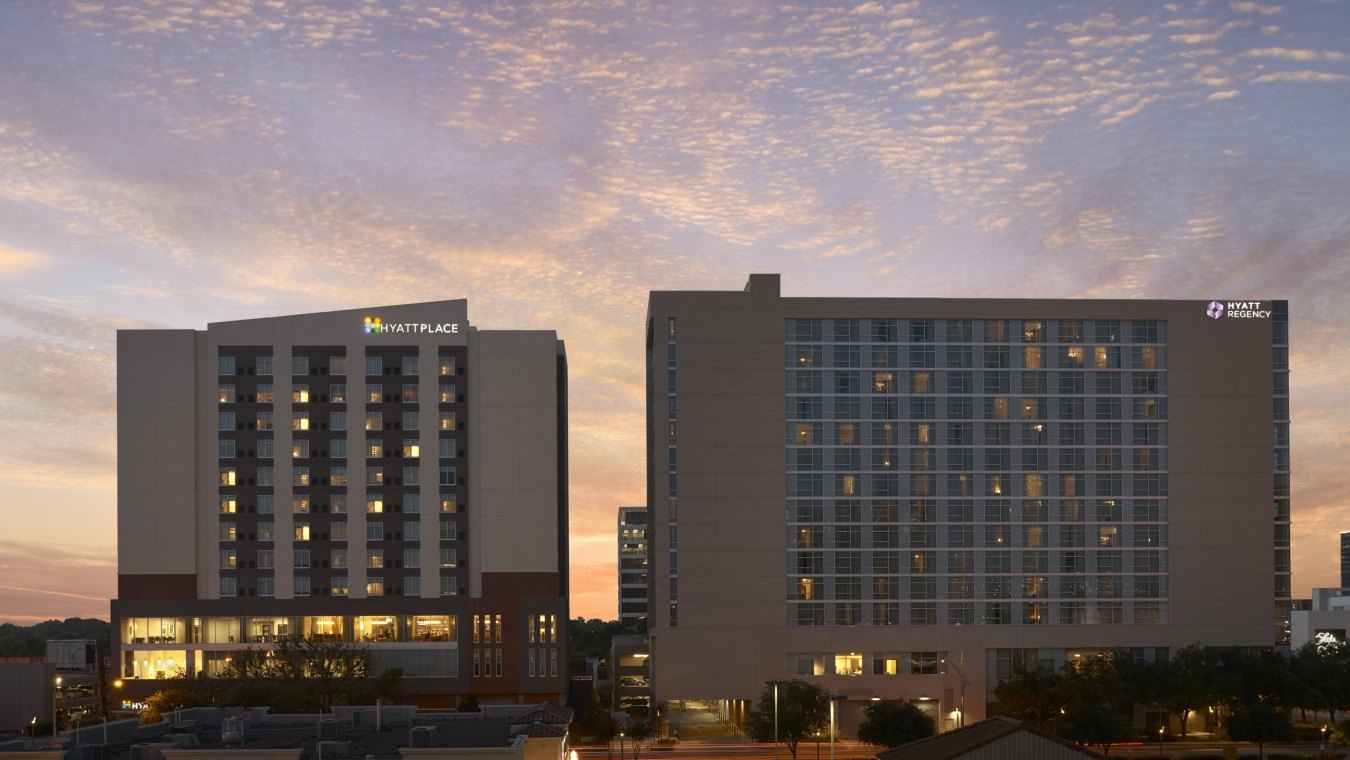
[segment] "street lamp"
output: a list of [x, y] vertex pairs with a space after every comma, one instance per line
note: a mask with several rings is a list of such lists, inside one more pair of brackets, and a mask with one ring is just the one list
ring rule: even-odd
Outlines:
[[835, 760], [836, 726], [836, 702], [847, 699], [844, 695], [826, 695], [829, 702], [830, 711], [829, 716], [830, 724], [829, 728], [830, 732], [830, 760]]
[[773, 681], [774, 695], [774, 760], [778, 760], [779, 746], [779, 681]]
[[620, 746], [620, 760], [623, 760], [624, 754], [624, 738], [625, 734], [621, 731], [619, 734]]
[[1158, 729], [1158, 737], [1159, 757], [1163, 756], [1162, 755], [1162, 751], [1163, 739], [1165, 731], [1165, 726], [1160, 725]]
[[57, 732], [59, 720], [58, 715], [57, 701], [59, 692], [63, 679], [59, 675], [55, 680], [55, 688], [53, 694], [53, 740], [57, 739]]
[[1319, 752], [1325, 752], [1326, 748], [1326, 740], [1328, 728], [1325, 724], [1320, 728], [1321, 736], [1321, 742]]
[[30, 734], [33, 742], [35, 743], [35, 736], [36, 728], [37, 716], [33, 716], [30, 722]]
[[967, 676], [956, 662], [945, 659], [942, 659], [943, 664], [950, 664], [955, 670], [959, 678], [960, 686], [960, 697], [958, 713], [958, 727], [964, 727], [965, 714], [964, 701], [965, 690], [970, 682]]

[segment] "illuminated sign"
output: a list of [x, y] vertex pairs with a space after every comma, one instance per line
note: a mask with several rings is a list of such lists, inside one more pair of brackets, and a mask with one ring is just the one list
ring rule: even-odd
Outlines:
[[378, 316], [368, 316], [363, 318], [363, 329], [366, 334], [374, 334], [395, 333], [408, 334], [419, 333], [426, 334], [445, 333], [456, 334], [460, 332], [460, 323], [407, 323], [385, 322]]
[[1206, 315], [1212, 319], [1217, 320], [1225, 317], [1239, 319], [1269, 319], [1272, 313], [1270, 309], [1261, 309], [1263, 302], [1259, 301], [1232, 301], [1226, 302], [1215, 300], [1207, 304]]

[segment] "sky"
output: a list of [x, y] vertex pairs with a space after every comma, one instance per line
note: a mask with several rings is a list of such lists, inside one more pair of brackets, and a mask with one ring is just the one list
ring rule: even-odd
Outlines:
[[615, 617], [615, 509], [644, 501], [643, 324], [649, 290], [740, 290], [749, 272], [782, 272], [784, 296], [1287, 299], [1291, 302], [1294, 595], [1336, 583], [1336, 532], [1350, 529], [1350, 328], [1345, 307], [1350, 261], [1350, 2], [1330, 0], [1243, 2], [706, 2], [631, 0], [471, 3], [130, 0], [0, 3], [0, 531], [0, 620], [26, 624], [53, 617], [106, 616], [115, 587], [115, 330], [154, 327], [203, 329], [215, 321], [466, 297], [471, 323], [486, 329], [555, 329], [567, 345], [570, 373], [572, 615]]

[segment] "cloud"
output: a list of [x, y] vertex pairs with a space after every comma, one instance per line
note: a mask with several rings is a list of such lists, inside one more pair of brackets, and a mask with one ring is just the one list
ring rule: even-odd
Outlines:
[[1278, 14], [1283, 11], [1283, 7], [1278, 5], [1264, 5], [1254, 2], [1232, 2], [1229, 7], [1243, 13], [1255, 13], [1266, 16]]
[[1256, 77], [1253, 81], [1257, 83], [1296, 82], [1338, 83], [1350, 81], [1350, 75], [1327, 72], [1303, 70], [1305, 71], [1287, 71], [1273, 72]]
[[12, 277], [51, 265], [52, 259], [48, 256], [29, 251], [13, 248], [0, 243], [0, 277]]
[[1241, 94], [1236, 90], [1227, 90], [1225, 91], [1217, 91], [1209, 94], [1205, 99], [1211, 101], [1227, 100], [1235, 98]]

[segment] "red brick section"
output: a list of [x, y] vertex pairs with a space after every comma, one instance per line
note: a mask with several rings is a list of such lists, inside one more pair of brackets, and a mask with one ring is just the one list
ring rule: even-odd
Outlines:
[[195, 599], [197, 595], [197, 579], [195, 574], [118, 574], [118, 598], [122, 600], [137, 599]]

